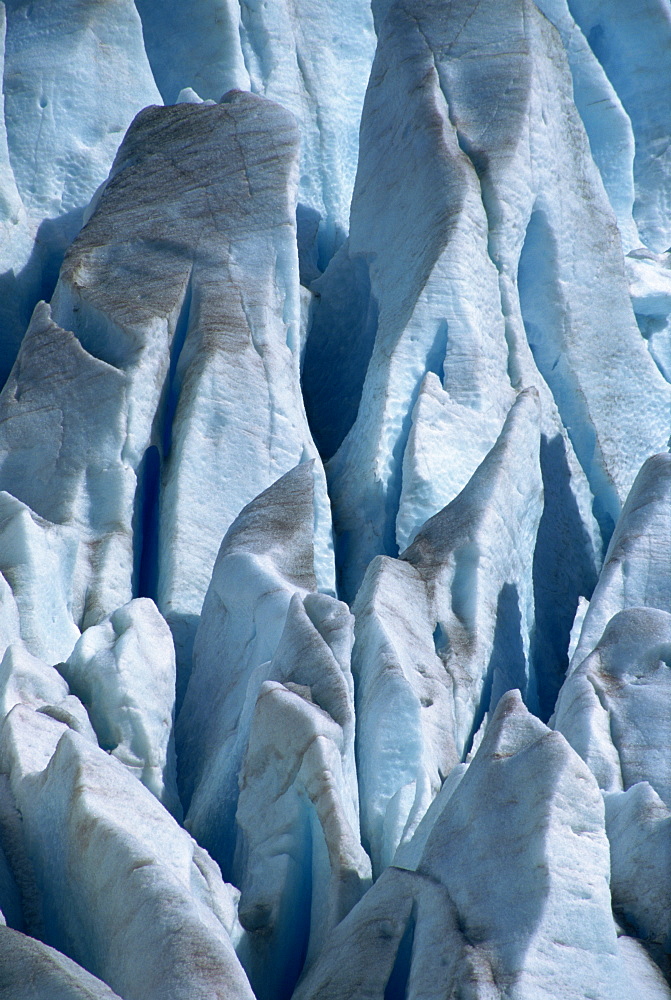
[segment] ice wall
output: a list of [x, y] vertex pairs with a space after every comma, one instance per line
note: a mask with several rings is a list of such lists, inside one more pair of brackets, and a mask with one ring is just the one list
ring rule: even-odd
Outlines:
[[151, 0], [4, 0], [0, 21], [0, 1000], [364, 1000], [671, 1000], [671, 273], [668, 123], [670, 0], [190, 0], [174, 5]]

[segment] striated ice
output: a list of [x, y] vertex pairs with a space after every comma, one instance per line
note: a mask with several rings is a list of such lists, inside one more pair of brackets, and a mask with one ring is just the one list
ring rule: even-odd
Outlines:
[[671, 225], [669, 221], [669, 205], [671, 201], [671, 153], [667, 142], [671, 119], [665, 99], [666, 81], [671, 71], [671, 11], [667, 0], [638, 0], [634, 4], [624, 0], [569, 0], [570, 10], [614, 87], [631, 121], [636, 149], [634, 164], [635, 193], [634, 216], [644, 243], [655, 252], [667, 251], [671, 243]]
[[571, 663], [576, 666], [597, 645], [608, 622], [617, 612], [629, 607], [649, 607], [671, 612], [671, 454], [665, 452], [650, 457], [643, 465], [633, 485], [608, 548], [601, 573], [584, 618], [579, 640]]
[[106, 176], [123, 135], [135, 114], [145, 105], [160, 101], [144, 50], [140, 20], [132, 0], [111, 0], [103, 5], [93, 0], [62, 0], [55, 6], [47, 0], [12, 0], [6, 4], [7, 30], [3, 86], [5, 123], [11, 168], [21, 202], [15, 202], [22, 235], [15, 226], [9, 245], [4, 244], [0, 264], [0, 292], [3, 346], [0, 356], [0, 384], [8, 375], [35, 302], [52, 294], [64, 252], [82, 224], [82, 214], [93, 193]]
[[614, 88], [570, 12], [568, 0], [534, 0], [539, 8], [559, 31], [566, 51], [572, 75], [574, 100], [588, 136], [592, 156], [599, 170], [612, 207], [616, 216], [625, 251], [640, 246], [640, 239], [632, 216], [635, 195], [633, 170], [635, 146], [631, 123]]
[[[587, 981], [593, 998], [628, 998], [632, 987], [618, 949], [608, 890], [609, 858], [601, 796], [589, 771], [560, 735], [552, 732], [525, 710], [516, 691], [501, 698], [478, 753], [437, 817], [414, 870], [388, 869], [336, 930], [330, 944], [296, 990], [296, 1000], [328, 1000], [348, 995], [376, 998], [404, 996], [409, 1000], [428, 1000], [455, 994], [469, 982], [473, 996], [493, 999], [508, 994], [516, 1000], [567, 997], [583, 1000]], [[656, 996], [667, 995], [661, 986]]]
[[0, 927], [0, 1000], [40, 1000], [50, 998], [61, 1000], [120, 1000], [119, 996], [105, 984], [59, 952], [40, 941], [5, 927]]
[[26, 847], [40, 891], [40, 906], [49, 941], [103, 980], [127, 1000], [159, 998], [253, 998], [228, 936], [235, 922], [235, 893], [222, 882], [216, 865], [123, 765], [61, 725], [22, 706], [16, 706], [4, 724], [0, 748], [2, 768], [11, 774], [12, 790], [22, 816]]
[[498, 441], [455, 500], [427, 522], [398, 561], [381, 556], [372, 561], [353, 607], [356, 620], [353, 668], [357, 680], [358, 760], [364, 842], [369, 845], [375, 873], [391, 861], [398, 844], [409, 838], [452, 767], [465, 755], [484, 715], [508, 688], [521, 687], [530, 706], [538, 704], [537, 680], [529, 661], [530, 637], [534, 629], [533, 595], [528, 574], [542, 508], [542, 486], [539, 461], [539, 402], [534, 389], [522, 392], [509, 413]]
[[176, 766], [172, 730], [176, 680], [174, 646], [169, 628], [151, 600], [143, 598], [132, 601], [98, 624], [85, 630], [67, 661], [57, 666], [73, 692], [87, 708], [100, 746], [118, 759], [175, 815], [181, 815], [176, 785]]
[[292, 598], [283, 635], [271, 663], [258, 669], [248, 688], [248, 702], [254, 701], [253, 713], [247, 725], [243, 715], [240, 727], [248, 742], [240, 774], [240, 791], [236, 819], [241, 834], [236, 865], [241, 892], [239, 918], [248, 933], [239, 952], [258, 998], [288, 998], [303, 964], [314, 962], [333, 930], [363, 894], [370, 882], [370, 861], [359, 843], [359, 818], [354, 755], [354, 718], [353, 687], [349, 664], [353, 621], [345, 606], [326, 595], [309, 594], [302, 601], [298, 593]]

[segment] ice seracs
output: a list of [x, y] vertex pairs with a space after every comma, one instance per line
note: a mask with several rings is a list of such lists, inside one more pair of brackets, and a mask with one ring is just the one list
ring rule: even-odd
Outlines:
[[205, 600], [193, 650], [193, 667], [176, 728], [180, 788], [188, 828], [206, 845], [227, 873], [233, 857], [239, 768], [244, 747], [236, 740], [250, 680], [255, 669], [272, 659], [282, 635], [291, 599], [297, 593], [302, 598], [316, 591], [314, 530], [315, 514], [315, 488], [311, 463], [301, 463], [246, 505], [223, 538]]
[[[589, 770], [561, 736], [552, 732], [525, 710], [516, 691], [502, 696], [473, 762], [435, 821], [417, 864], [406, 870], [390, 867], [337, 929], [322, 956], [297, 987], [297, 1000], [324, 1000], [349, 995], [376, 998], [405, 996], [416, 1000], [458, 995], [465, 982], [482, 997], [514, 996], [520, 1000], [544, 997], [583, 998], [586, 981], [595, 998], [626, 998], [639, 976], [629, 978], [630, 959], [619, 951], [608, 891], [609, 857], [601, 796]], [[653, 987], [648, 996], [664, 998], [669, 993], [648, 959], [633, 945], [633, 959], [649, 974]], [[503, 844], [507, 864], [496, 862]], [[516, 795], [508, 795], [512, 780]]]
[[253, 994], [235, 954], [230, 936], [236, 926], [234, 890], [223, 883], [217, 867], [142, 784], [118, 762], [62, 724], [23, 706], [16, 706], [4, 723], [0, 744], [1, 769], [10, 775], [12, 791], [21, 814], [26, 850], [39, 894], [39, 910], [48, 941], [106, 982], [125, 999], [230, 997], [252, 1000]]
[[345, 605], [326, 595], [309, 594], [302, 600], [297, 593], [292, 599], [282, 637], [271, 663], [259, 667], [250, 683], [237, 738], [247, 744], [239, 779], [240, 789], [236, 818], [240, 833], [234, 869], [241, 888], [239, 918], [247, 933], [239, 952], [258, 998], [288, 998], [304, 963], [313, 964], [335, 928], [370, 885], [370, 862], [360, 843], [358, 797], [354, 752], [354, 719], [353, 686], [349, 664], [353, 621]]
[[58, 667], [74, 695], [81, 699], [88, 711], [100, 745], [127, 766], [174, 815], [182, 816], [176, 786], [176, 764], [172, 729], [173, 725], [176, 675], [174, 647], [169, 627], [149, 598], [132, 600], [100, 623], [87, 629], [78, 641], [68, 659]]
[[542, 509], [538, 394], [532, 389], [519, 393], [495, 445], [456, 498], [425, 524], [399, 559], [378, 556], [369, 567], [353, 607], [357, 625], [353, 667], [357, 679], [358, 759], [364, 843], [368, 844], [376, 873], [391, 862], [398, 844], [409, 839], [447, 774], [465, 755], [484, 715], [510, 687], [522, 688], [530, 706], [538, 707], [538, 681], [529, 656], [533, 619], [533, 593], [528, 573]]

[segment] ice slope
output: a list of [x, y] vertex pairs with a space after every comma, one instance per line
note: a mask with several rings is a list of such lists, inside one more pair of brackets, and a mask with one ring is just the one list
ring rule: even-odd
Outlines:
[[593, 159], [598, 168], [617, 221], [625, 252], [640, 246], [640, 238], [633, 217], [635, 193], [633, 171], [634, 167], [635, 145], [631, 122], [614, 87], [569, 10], [568, 0], [536, 0], [536, 5], [559, 31], [566, 51], [572, 76], [574, 100], [587, 134]]
[[502, 693], [512, 687], [521, 688], [533, 709], [538, 707], [537, 679], [529, 660], [530, 638], [534, 629], [533, 598], [529, 573], [542, 507], [538, 397], [534, 389], [520, 394], [506, 420], [499, 439], [459, 495], [423, 526], [412, 544], [398, 560], [380, 556], [371, 562], [353, 607], [356, 623], [353, 668], [357, 682], [357, 739], [362, 808], [362, 836], [369, 849], [376, 875], [391, 862], [398, 845], [409, 839], [448, 773], [465, 755], [486, 711], [495, 707]]
[[[453, 5], [393, 3], [384, 19], [362, 121], [360, 162], [353, 200], [349, 249], [370, 256], [371, 295], [378, 305], [377, 332], [355, 421], [328, 469], [346, 593], [352, 597], [369, 559], [378, 551], [394, 554], [394, 527], [410, 413], [427, 368], [443, 375], [444, 388], [477, 412], [503, 399], [508, 376], [516, 387], [547, 383], [594, 494], [594, 510], [607, 540], [637, 469], [650, 452], [668, 446], [671, 398], [640, 337], [624, 285], [620, 236], [573, 99], [572, 80], [560, 37], [532, 3], [479, 4], [466, 1]], [[481, 276], [468, 281], [437, 270], [436, 250], [459, 219], [457, 206], [466, 205], [469, 191], [474, 204], [462, 225], [471, 241], [480, 234]], [[451, 246], [450, 267], [474, 267], [473, 252]], [[408, 170], [428, 172], [425, 179], [407, 188]], [[471, 315], [473, 330], [453, 321], [453, 313]], [[445, 208], [428, 194], [436, 189], [445, 193]], [[506, 116], [497, 113], [501, 92], [506, 94]], [[545, 428], [548, 433], [554, 413], [548, 400]], [[597, 279], [601, 293], [596, 307], [591, 288]], [[407, 95], [403, 101], [390, 99], [392, 91]], [[329, 354], [319, 360], [328, 374]], [[422, 302], [434, 310], [424, 315]]]
[[42, 1000], [48, 996], [62, 1000], [121, 1000], [107, 986], [56, 950], [33, 938], [29, 937], [7, 927], [0, 927], [0, 999], [5, 1000]]
[[222, 882], [217, 867], [142, 785], [119, 763], [60, 723], [23, 706], [16, 706], [4, 723], [0, 740], [1, 769], [10, 775], [12, 791], [21, 814], [26, 848], [40, 894], [40, 910], [49, 941], [111, 986], [126, 1000], [160, 998], [250, 998], [254, 997], [233, 950], [229, 934], [235, 927], [235, 894]]
[[[602, 803], [593, 777], [568, 744], [527, 712], [514, 691], [502, 697], [482, 744], [464, 777], [436, 819], [417, 864], [405, 870], [391, 866], [337, 930], [320, 961], [308, 972], [295, 993], [297, 1000], [322, 1000], [344, 996], [405, 997], [409, 1000], [465, 996], [497, 998], [585, 997], [586, 982], [593, 998], [630, 997], [628, 961], [619, 954], [608, 889], [609, 862]], [[652, 969], [650, 997], [669, 995], [666, 987]]]
[[[82, 224], [83, 212], [98, 186], [105, 180], [121, 140], [135, 114], [147, 104], [161, 102], [144, 49], [140, 19], [132, 0], [112, 0], [104, 5], [93, 0], [62, 0], [55, 5], [46, 0], [9, 0], [5, 5], [7, 28], [3, 77], [4, 124], [11, 170], [3, 170], [3, 186], [12, 196], [12, 208], [8, 220], [14, 229], [8, 245], [4, 240], [0, 262], [0, 293], [3, 348], [0, 354], [0, 383], [6, 380], [35, 302], [52, 294], [63, 254]], [[2, 152], [0, 162], [8, 166]]]

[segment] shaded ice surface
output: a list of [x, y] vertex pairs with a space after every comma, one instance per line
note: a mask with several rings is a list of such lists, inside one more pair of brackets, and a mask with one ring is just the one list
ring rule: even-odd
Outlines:
[[0, 13], [0, 1000], [632, 1000], [671, 1000], [671, 174], [669, 131], [671, 8], [667, 0], [201, 0], [162, 5], [153, 0], [5, 0]]

